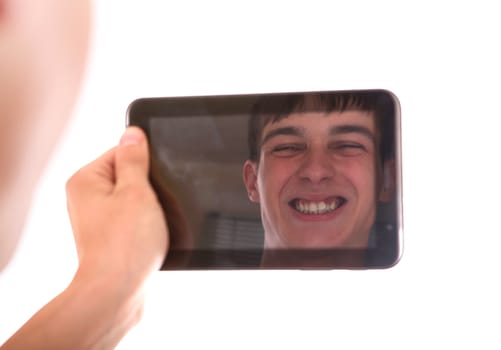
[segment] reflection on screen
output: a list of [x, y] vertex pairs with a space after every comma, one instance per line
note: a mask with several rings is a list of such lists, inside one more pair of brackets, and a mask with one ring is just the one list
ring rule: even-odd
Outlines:
[[[367, 117], [354, 114], [349, 119], [350, 99], [342, 111], [330, 110], [331, 96], [319, 103], [308, 100], [277, 98], [272, 95], [271, 102], [266, 101], [259, 117], [268, 118], [258, 122], [261, 134], [258, 147], [259, 159], [255, 160], [263, 172], [274, 164], [283, 172], [297, 165], [305, 167], [326, 150], [330, 157], [326, 167], [336, 168], [336, 178], [331, 186], [326, 188], [324, 197], [313, 192], [316, 185], [302, 185], [316, 181], [310, 170], [294, 170], [298, 179], [296, 184], [283, 183], [284, 192], [291, 192], [287, 203], [273, 203], [273, 194], [278, 198], [283, 194], [274, 187], [266, 187], [271, 175], [260, 179], [260, 186], [259, 201], [253, 200], [252, 189], [245, 177], [245, 164], [251, 157], [249, 138], [250, 119], [261, 102], [254, 96], [254, 101], [239, 109], [233, 104], [231, 113], [224, 109], [225, 97], [196, 101], [195, 113], [168, 113], [148, 116], [148, 132], [152, 146], [152, 181], [160, 197], [174, 198], [171, 202], [163, 201], [164, 208], [176, 207], [183, 218], [178, 225], [167, 214], [171, 236], [171, 248], [166, 267], [178, 258], [184, 268], [231, 267], [259, 267], [267, 260], [272, 267], [355, 267], [382, 266], [395, 256], [398, 245], [397, 195], [394, 191], [388, 200], [378, 201], [379, 194], [368, 197], [364, 182], [356, 183], [357, 178], [365, 178], [376, 183], [371, 191], [380, 191], [379, 183], [388, 177], [381, 169], [385, 163], [381, 157], [388, 153], [395, 167], [395, 140], [390, 141], [390, 148], [379, 140], [394, 134], [379, 130], [379, 121], [371, 122]], [[370, 224], [364, 237], [364, 246], [331, 244], [324, 238], [341, 227], [351, 225], [350, 213]], [[342, 166], [356, 168], [358, 163], [367, 166], [357, 173], [342, 170]], [[374, 198], [374, 214], [371, 218], [369, 205], [366, 198]], [[323, 217], [330, 225], [325, 233], [320, 223]], [[323, 113], [328, 117], [311, 117], [315, 113]], [[359, 231], [365, 226], [352, 224]], [[272, 258], [278, 256], [280, 263], [274, 263]], [[280, 227], [278, 223], [283, 217], [287, 218]], [[283, 241], [291, 245], [279, 246]]]

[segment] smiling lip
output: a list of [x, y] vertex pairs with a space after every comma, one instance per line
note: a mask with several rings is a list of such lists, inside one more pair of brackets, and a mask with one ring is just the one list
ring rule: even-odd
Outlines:
[[289, 202], [289, 206], [296, 212], [303, 215], [314, 216], [318, 216], [330, 214], [335, 211], [346, 203], [346, 199], [343, 197], [337, 196], [333, 196], [322, 200], [312, 200], [301, 198], [295, 198]]

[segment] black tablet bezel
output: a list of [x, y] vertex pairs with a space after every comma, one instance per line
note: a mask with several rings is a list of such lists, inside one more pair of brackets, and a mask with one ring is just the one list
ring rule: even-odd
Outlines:
[[[143, 129], [150, 140], [150, 146], [152, 161], [155, 156], [155, 145], [151, 143], [150, 118], [161, 116], [167, 118], [174, 116], [179, 117], [207, 116], [198, 106], [218, 102], [225, 102], [225, 109], [220, 111], [218, 115], [231, 115], [244, 113], [242, 106], [250, 106], [257, 98], [264, 97], [270, 98], [315, 93], [329, 94], [350, 93], [364, 93], [385, 94], [392, 99], [394, 107], [394, 133], [396, 182], [395, 190], [396, 210], [395, 217], [396, 225], [393, 239], [383, 247], [356, 250], [352, 249], [292, 250], [277, 250], [272, 253], [279, 257], [276, 264], [265, 267], [269, 269], [378, 269], [393, 267], [400, 259], [402, 252], [402, 188], [401, 127], [400, 104], [395, 95], [391, 91], [380, 89], [371, 90], [317, 91], [261, 94], [193, 96], [141, 98], [134, 101], [129, 105], [126, 116], [126, 126], [134, 125]], [[249, 250], [220, 251], [195, 249], [187, 250], [170, 250], [162, 268], [164, 270], [179, 270], [244, 269], [261, 269], [261, 266], [244, 262], [225, 265], [214, 265], [206, 263], [218, 258], [228, 258], [232, 261], [238, 261], [238, 256], [253, 255], [259, 255], [263, 251]], [[185, 261], [187, 257], [196, 262], [189, 265], [170, 263], [168, 261]], [[367, 257], [362, 264], [352, 262], [359, 260], [351, 258], [363, 254]], [[327, 259], [314, 259], [315, 256], [327, 256]], [[155, 189], [157, 184], [152, 178], [152, 184]]]

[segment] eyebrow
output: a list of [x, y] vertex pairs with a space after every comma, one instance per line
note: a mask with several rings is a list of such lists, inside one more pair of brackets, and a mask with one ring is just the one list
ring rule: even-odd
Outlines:
[[353, 125], [349, 124], [347, 125], [343, 125], [331, 127], [329, 131], [329, 135], [333, 136], [341, 134], [355, 133], [360, 134], [368, 138], [375, 144], [376, 142], [374, 134], [367, 128], [363, 126], [357, 125]]
[[[348, 124], [344, 125], [334, 126], [329, 129], [329, 135], [334, 136], [342, 134], [356, 133], [364, 136], [371, 140], [375, 144], [376, 142], [374, 134], [366, 127], [357, 125]], [[274, 129], [267, 133], [264, 138], [261, 144], [262, 145], [264, 144], [272, 138], [281, 135], [304, 136], [305, 130], [301, 128], [289, 126], [290, 127], [283, 127]]]
[[263, 139], [261, 145], [265, 144], [268, 141], [272, 138], [281, 135], [302, 136], [304, 135], [304, 130], [303, 128], [293, 127], [289, 126], [291, 127], [283, 127], [274, 129], [267, 133]]

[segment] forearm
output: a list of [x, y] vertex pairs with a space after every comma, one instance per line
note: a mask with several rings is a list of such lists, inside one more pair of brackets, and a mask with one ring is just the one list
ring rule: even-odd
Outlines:
[[102, 276], [97, 280], [88, 280], [84, 278], [76, 277], [67, 289], [55, 298], [35, 315], [15, 334], [2, 346], [1, 350], [12, 349], [105, 349], [114, 348], [130, 328], [138, 322], [141, 315], [143, 298], [140, 290], [134, 290], [130, 288], [119, 288], [114, 279]]

